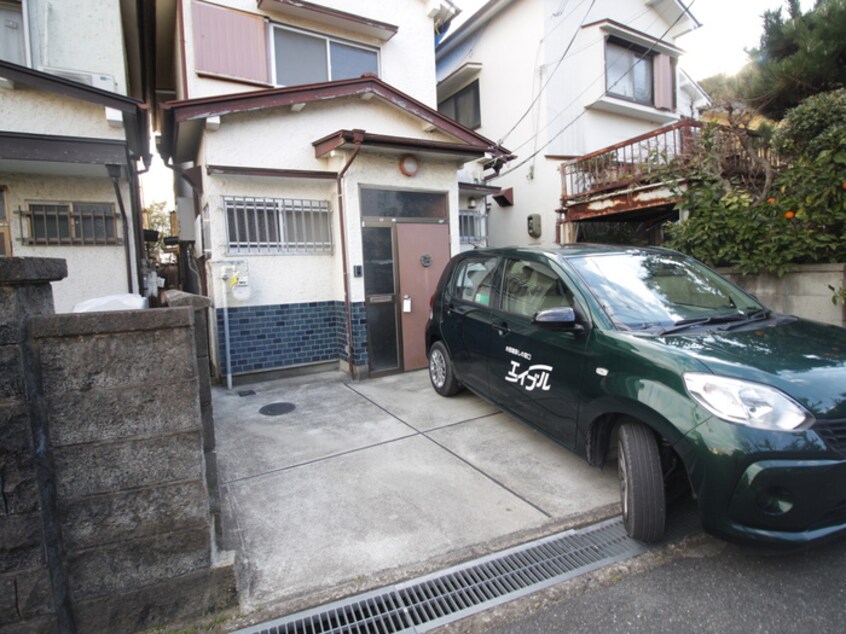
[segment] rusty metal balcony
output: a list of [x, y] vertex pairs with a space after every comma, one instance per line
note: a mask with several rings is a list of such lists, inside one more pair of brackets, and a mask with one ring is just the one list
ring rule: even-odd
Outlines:
[[593, 152], [561, 166], [562, 182], [562, 212], [566, 212], [566, 220], [573, 221], [605, 217], [674, 204], [678, 199], [677, 188], [678, 178], [671, 175], [678, 172], [669, 168], [689, 159], [693, 152], [695, 140], [700, 136], [702, 124], [692, 120], [683, 120], [651, 132]]
[[[580, 157], [561, 166], [562, 182], [561, 212], [563, 220], [571, 221], [603, 219], [625, 219], [637, 211], [640, 218], [651, 209], [664, 212], [678, 201], [686, 186], [687, 174], [693, 171], [692, 161], [704, 160], [699, 142], [705, 123], [686, 119]], [[763, 178], [765, 162], [775, 167], [780, 164], [779, 159], [753, 147], [748, 131], [718, 125], [712, 142], [716, 144], [719, 163], [714, 166], [725, 177], [740, 177], [748, 181]]]

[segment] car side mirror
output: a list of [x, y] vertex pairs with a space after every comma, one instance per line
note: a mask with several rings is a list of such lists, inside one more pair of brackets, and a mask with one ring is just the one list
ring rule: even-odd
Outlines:
[[542, 328], [561, 330], [572, 332], [583, 332], [585, 327], [577, 322], [577, 316], [574, 308], [570, 307], [556, 307], [543, 310], [536, 313], [532, 320], [532, 323]]

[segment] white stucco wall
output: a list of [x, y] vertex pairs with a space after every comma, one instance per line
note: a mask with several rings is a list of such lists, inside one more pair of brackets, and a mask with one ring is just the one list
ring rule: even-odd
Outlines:
[[0, 87], [0, 125], [4, 131], [36, 134], [70, 136], [122, 140], [124, 136], [124, 127], [113, 127], [108, 124], [104, 107], [63, 96], [19, 85], [12, 88]]
[[[6, 198], [13, 241], [12, 245], [13, 255], [20, 257], [36, 257], [61, 258], [67, 261], [68, 275], [63, 281], [52, 283], [56, 313], [70, 312], [76, 303], [96, 297], [129, 292], [126, 261], [123, 245], [88, 246], [32, 245], [21, 244], [21, 217], [17, 210], [25, 210], [30, 202], [107, 202], [115, 205], [115, 211], [119, 213], [112, 184], [107, 178], [62, 177], [0, 173], [0, 183], [6, 187]], [[116, 234], [123, 238], [123, 224], [121, 220], [116, 220]], [[129, 199], [128, 187], [124, 183], [122, 195], [127, 206]]]
[[[380, 78], [398, 89], [432, 107], [436, 107], [436, 95], [433, 21], [426, 16], [427, 3], [421, 0], [394, 0], [387, 2], [380, 0], [322, 0], [316, 4], [347, 13], [397, 26], [397, 33], [387, 42], [339, 28], [257, 9], [256, 0], [216, 0], [215, 4], [266, 17], [274, 22], [373, 47], [379, 49]], [[183, 13], [186, 17], [185, 39], [188, 97], [193, 98], [258, 89], [263, 87], [235, 81], [223, 81], [211, 77], [198, 75], [195, 71], [195, 44], [190, 14], [191, 0], [179, 0], [183, 5]]]
[[37, 69], [47, 67], [109, 75], [114, 78], [116, 86], [107, 88], [123, 95], [127, 94], [126, 66], [120, 7], [118, 0], [107, 2], [100, 0], [23, 0], [28, 18], [32, 66]]
[[[204, 175], [203, 204], [208, 204], [211, 223], [212, 278], [219, 279], [219, 269], [226, 262], [242, 260], [248, 263], [252, 293], [248, 301], [240, 302], [230, 295], [227, 300], [230, 306], [283, 304], [319, 301], [343, 301], [344, 295], [341, 255], [341, 222], [336, 181], [221, 175]], [[342, 126], [385, 135], [422, 137], [443, 141], [450, 139], [441, 133], [422, 133], [419, 119], [376, 100], [364, 101], [353, 98], [309, 105], [298, 113], [285, 108], [223, 116], [219, 130], [206, 132], [200, 156], [202, 165], [221, 165], [339, 172], [351, 151], [337, 151], [334, 157], [315, 158], [312, 142]], [[332, 211], [334, 251], [333, 255], [245, 255], [227, 253], [223, 196], [239, 196], [328, 200]], [[362, 264], [360, 187], [438, 192], [448, 194], [451, 232], [451, 253], [458, 252], [458, 189], [456, 175], [458, 163], [452, 160], [434, 160], [418, 153], [420, 168], [414, 177], [406, 177], [399, 171], [398, 156], [378, 154], [365, 147], [351, 165], [343, 180], [344, 210], [352, 302], [363, 301], [363, 279], [352, 277], [352, 266]], [[216, 305], [221, 305], [223, 286], [217, 283], [212, 290]]]
[[[563, 157], [581, 155], [641, 134], [677, 119], [682, 114], [689, 114], [689, 103], [680, 95], [678, 113], [647, 113], [613, 114], [590, 107], [605, 93], [605, 32], [599, 22], [608, 19], [672, 43], [672, 36], [665, 34], [670, 24], [644, 0], [598, 0], [586, 14], [591, 3], [562, 3], [558, 0], [521, 0], [511, 4], [464, 43], [439, 61], [438, 77], [442, 79], [465, 63], [481, 63], [479, 78], [482, 119], [481, 134], [499, 141], [518, 156], [487, 184], [514, 189], [515, 206], [502, 208], [493, 202], [490, 220], [490, 245], [499, 246], [514, 244], [547, 244], [555, 241], [555, 224], [561, 191], [559, 167]], [[527, 234], [527, 216], [533, 213], [542, 213], [543, 234], [539, 240]]]

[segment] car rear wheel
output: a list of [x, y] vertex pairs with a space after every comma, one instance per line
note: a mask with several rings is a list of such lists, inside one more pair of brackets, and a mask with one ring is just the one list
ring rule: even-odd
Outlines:
[[454, 370], [447, 350], [444, 344], [437, 340], [430, 349], [429, 356], [429, 374], [431, 382], [436, 392], [443, 396], [451, 396], [460, 391], [461, 387], [455, 376]]
[[618, 450], [617, 454], [624, 524], [629, 536], [642, 542], [651, 543], [657, 542], [663, 537], [665, 526], [665, 494], [659, 453], [655, 434], [644, 424], [634, 421], [626, 421], [620, 427], [618, 433]]

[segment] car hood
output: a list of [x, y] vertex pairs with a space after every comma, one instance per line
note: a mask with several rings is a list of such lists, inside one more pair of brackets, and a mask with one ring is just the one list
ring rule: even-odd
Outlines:
[[779, 318], [767, 322], [760, 327], [723, 332], [713, 330], [697, 333], [673, 335], [660, 338], [665, 344], [682, 349], [694, 356], [713, 373], [769, 384], [792, 396], [819, 419], [846, 419], [846, 329], [811, 321]]

